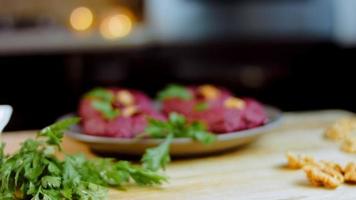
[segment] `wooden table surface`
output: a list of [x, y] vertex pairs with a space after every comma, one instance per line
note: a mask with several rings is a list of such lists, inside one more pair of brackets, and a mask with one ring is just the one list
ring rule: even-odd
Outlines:
[[[170, 178], [169, 182], [160, 187], [145, 187], [129, 186], [126, 191], [111, 190], [108, 199], [158, 200], [175, 200], [192, 199], [197, 200], [202, 199], [206, 200], [229, 199], [277, 199], [282, 200], [311, 199], [356, 199], [356, 185], [343, 185], [335, 190], [330, 190], [314, 187], [309, 184], [303, 172], [299, 170], [289, 170], [284, 167], [286, 162], [285, 155], [286, 150], [313, 155], [318, 159], [327, 159], [344, 163], [356, 159], [356, 154], [348, 154], [340, 151], [338, 145], [323, 139], [322, 134], [325, 126], [339, 118], [351, 115], [349, 112], [336, 110], [295, 113], [287, 113], [281, 126], [267, 134], [251, 145], [222, 154], [205, 157], [174, 160], [165, 171]], [[34, 135], [34, 131], [23, 131], [14, 133], [5, 133], [2, 138], [7, 144], [7, 152], [14, 151], [23, 140]], [[83, 152], [90, 156], [94, 156], [86, 146], [68, 138], [64, 138], [64, 149], [70, 153]]]

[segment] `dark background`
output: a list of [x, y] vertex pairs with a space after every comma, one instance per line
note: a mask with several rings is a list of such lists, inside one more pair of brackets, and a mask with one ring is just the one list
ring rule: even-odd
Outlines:
[[[153, 47], [141, 50], [129, 52], [92, 53], [63, 55], [51, 55], [9, 56], [0, 58], [0, 89], [1, 93], [0, 102], [13, 105], [15, 110], [13, 119], [9, 125], [8, 130], [23, 129], [34, 129], [45, 125], [66, 113], [75, 111], [80, 95], [87, 90], [98, 85], [105, 86], [122, 86], [140, 89], [154, 97], [156, 91], [160, 89], [165, 85], [173, 82], [190, 84], [203, 83], [212, 83], [227, 87], [234, 91], [237, 95], [252, 96], [268, 104], [274, 105], [286, 111], [335, 108], [356, 111], [356, 96], [352, 88], [354, 84], [355, 49], [343, 49], [330, 43], [304, 44], [283, 44], [279, 43], [269, 44], [228, 44], [199, 45], [192, 47], [183, 46], [165, 47]], [[241, 73], [251, 79], [243, 80], [239, 77]]]
[[[0, 104], [11, 104], [14, 108], [14, 115], [6, 130], [38, 129], [52, 122], [62, 115], [71, 112], [75, 112], [80, 96], [86, 91], [96, 86], [121, 86], [143, 90], [153, 97], [157, 91], [169, 83], [195, 84], [210, 83], [225, 86], [241, 96], [252, 96], [267, 104], [275, 105], [285, 111], [295, 111], [325, 109], [344, 109], [356, 112], [356, 96], [353, 89], [355, 77], [356, 49], [352, 41], [348, 43], [342, 42], [334, 34], [337, 26], [334, 15], [332, 0], [288, 1], [252, 1], [251, 5], [243, 1], [224, 1], [220, 3], [216, 1], [184, 1], [174, 0], [178, 14], [180, 4], [183, 14], [185, 3], [206, 11], [200, 16], [191, 16], [191, 20], [199, 22], [199, 28], [188, 31], [190, 21], [182, 25], [181, 29], [187, 32], [184, 36], [170, 32], [154, 33], [158, 30], [171, 30], [158, 22], [152, 23], [149, 13], [153, 6], [156, 10], [158, 1], [150, 5], [144, 1], [138, 1], [139, 8], [135, 11], [141, 18], [140, 24], [150, 24], [156, 41], [128, 48], [113, 47], [70, 50], [43, 51], [39, 50], [22, 52], [0, 53]], [[234, 7], [243, 12], [235, 20], [229, 21], [226, 17], [232, 18], [237, 13]], [[24, 27], [13, 26], [14, 31], [21, 31]], [[205, 20], [207, 24], [202, 32], [200, 26]], [[261, 23], [257, 28], [251, 27], [252, 23]], [[176, 20], [185, 20], [177, 15]], [[318, 12], [314, 15], [309, 16], [314, 11]], [[351, 20], [347, 17], [340, 20]], [[275, 13], [264, 15], [270, 11]], [[288, 15], [291, 10], [294, 15]], [[211, 18], [205, 19], [206, 14]]]

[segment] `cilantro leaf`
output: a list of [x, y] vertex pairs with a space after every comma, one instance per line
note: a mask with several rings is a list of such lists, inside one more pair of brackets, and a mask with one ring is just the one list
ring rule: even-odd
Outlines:
[[102, 101], [96, 100], [95, 99], [92, 103], [93, 108], [99, 111], [100, 111], [104, 118], [109, 119], [109, 120], [113, 119], [119, 115], [120, 114], [119, 110], [113, 107], [111, 103], [111, 102]]
[[169, 117], [169, 121], [168, 121], [171, 126], [174, 127], [179, 128], [183, 128], [186, 124], [186, 118], [184, 116], [174, 112], [173, 112], [171, 113], [170, 113]]
[[205, 144], [209, 144], [215, 141], [216, 137], [215, 134], [208, 132], [206, 127], [203, 123], [199, 122], [195, 122], [189, 123], [183, 115], [173, 112], [169, 114], [168, 121], [157, 120], [155, 119], [149, 119], [147, 127], [145, 129], [145, 133], [147, 133], [150, 137], [155, 138], [164, 138], [170, 134], [172, 134], [174, 138], [190, 138], [197, 141], [201, 142]]
[[169, 151], [170, 145], [173, 139], [173, 135], [169, 134], [165, 139], [159, 146], [152, 148], [147, 149], [145, 153], [142, 158], [143, 166], [144, 168], [156, 171], [162, 168], [165, 169], [165, 166], [169, 163], [171, 159], [170, 158]]
[[107, 190], [106, 188], [96, 184], [83, 182], [76, 190], [75, 192], [74, 199], [87, 200], [94, 200], [98, 199], [102, 200], [107, 199]]
[[158, 93], [158, 100], [163, 100], [173, 98], [178, 98], [186, 100], [190, 100], [193, 97], [190, 91], [186, 88], [182, 86], [174, 84], [170, 84], [172, 85], [169, 85], [164, 89]]
[[118, 116], [120, 114], [119, 110], [112, 105], [112, 104], [114, 100], [114, 94], [110, 91], [106, 89], [102, 88], [95, 88], [85, 94], [85, 98], [92, 98], [93, 100], [91, 106], [95, 109], [100, 112], [105, 119], [111, 120]]
[[60, 147], [61, 139], [62, 141], [64, 131], [68, 130], [70, 127], [78, 123], [80, 119], [76, 117], [71, 117], [73, 118], [69, 118], [59, 121], [58, 122], [43, 129], [36, 135], [39, 137], [47, 137], [47, 141], [46, 142], [50, 145], [54, 145], [58, 147]]
[[5, 144], [1, 142], [0, 143], [0, 165], [2, 165], [5, 155], [4, 152]]
[[169, 132], [170, 134], [170, 125], [164, 121], [158, 120], [151, 118], [149, 118], [148, 121], [148, 126], [146, 126], [145, 131], [145, 133], [149, 134], [150, 137], [155, 138], [164, 138]]
[[114, 100], [114, 96], [111, 92], [106, 89], [98, 87], [99, 88], [95, 88], [90, 91], [84, 95], [86, 96], [84, 97], [90, 98], [94, 98], [99, 99], [106, 102], [112, 102]]
[[130, 178], [131, 177], [137, 184], [142, 185], [153, 185], [160, 184], [163, 182], [167, 181], [167, 178], [152, 171], [147, 169], [135, 166], [126, 161], [120, 161], [115, 164], [115, 168], [118, 170], [129, 173], [128, 174]]
[[201, 102], [197, 103], [194, 107], [194, 110], [199, 112], [207, 110], [209, 107], [208, 103], [206, 102]]
[[204, 124], [197, 122], [193, 122], [195, 123], [192, 123], [190, 128], [187, 132], [187, 133], [191, 138], [204, 144], [209, 144], [213, 143], [216, 139], [216, 135], [207, 131], [206, 130], [206, 126], [205, 128]]
[[41, 178], [41, 183], [43, 188], [59, 188], [61, 185], [61, 177], [53, 176], [45, 176]]
[[153, 119], [149, 119], [147, 127], [146, 126], [145, 131], [151, 138], [164, 138], [165, 140], [159, 146], [147, 149], [141, 160], [145, 168], [150, 169], [154, 171], [161, 169], [165, 169], [166, 166], [170, 161], [169, 151], [173, 138], [190, 138], [196, 141], [200, 142], [204, 144], [209, 144], [213, 143], [216, 139], [215, 134], [208, 132], [205, 127], [203, 123], [197, 122], [189, 123], [183, 115], [177, 113], [171, 112], [168, 118], [168, 121], [164, 121]]
[[29, 139], [22, 143], [20, 149], [12, 155], [3, 155], [3, 145], [0, 145], [0, 199], [8, 200], [13, 199], [50, 200], [55, 200], [59, 199], [68, 200], [100, 200], [107, 199], [107, 187], [118, 187], [133, 181], [140, 185], [151, 185], [160, 184], [166, 180], [166, 177], [158, 174], [150, 170], [138, 166], [134, 166], [127, 162], [121, 161], [117, 162], [112, 159], [98, 159], [88, 160], [82, 155], [65, 155], [63, 160], [59, 160], [55, 155], [55, 150], [61, 148], [61, 140], [63, 136], [63, 132], [72, 125], [78, 122], [79, 118], [70, 118], [58, 122], [45, 128], [38, 132], [37, 140]]

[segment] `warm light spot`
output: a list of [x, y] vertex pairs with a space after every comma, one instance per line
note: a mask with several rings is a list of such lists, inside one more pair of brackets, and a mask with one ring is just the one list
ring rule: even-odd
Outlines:
[[112, 39], [119, 38], [127, 36], [130, 32], [132, 28], [132, 22], [130, 18], [126, 15], [122, 14], [117, 14], [105, 18], [102, 22], [100, 26], [100, 31], [103, 37], [107, 39]]
[[73, 29], [77, 30], [78, 31], [84, 31], [88, 29], [89, 29], [93, 22], [93, 18], [94, 18], [92, 11], [88, 8], [86, 7], [79, 7], [75, 9], [74, 9], [71, 14], [70, 17], [70, 23]]

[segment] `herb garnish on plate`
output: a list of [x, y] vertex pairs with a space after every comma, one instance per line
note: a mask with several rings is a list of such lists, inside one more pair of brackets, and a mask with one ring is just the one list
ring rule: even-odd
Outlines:
[[183, 86], [175, 84], [170, 84], [172, 85], [169, 85], [164, 89], [158, 93], [158, 100], [163, 100], [173, 98], [178, 98], [186, 100], [189, 100], [193, 98], [193, 96], [189, 90]]
[[176, 113], [170, 113], [168, 120], [166, 121], [157, 120], [153, 119], [149, 119], [148, 125], [145, 130], [145, 133], [149, 135], [152, 138], [164, 138], [164, 140], [159, 146], [147, 149], [145, 153], [142, 158], [143, 166], [148, 169], [155, 171], [161, 169], [165, 169], [166, 165], [171, 161], [169, 153], [170, 149], [170, 145], [174, 138], [190, 138], [196, 141], [200, 142], [204, 144], [211, 144], [216, 140], [216, 136], [214, 134], [207, 131], [205, 125], [199, 122], [195, 122], [189, 123], [184, 116]]
[[86, 98], [91, 98], [93, 99], [92, 103], [92, 107], [101, 113], [101, 114], [105, 119], [110, 120], [114, 119], [115, 118], [120, 114], [120, 110], [116, 108], [112, 105], [114, 100], [114, 96], [113, 93], [106, 89], [102, 88], [94, 88], [94, 89], [90, 91], [86, 94], [85, 95]]

